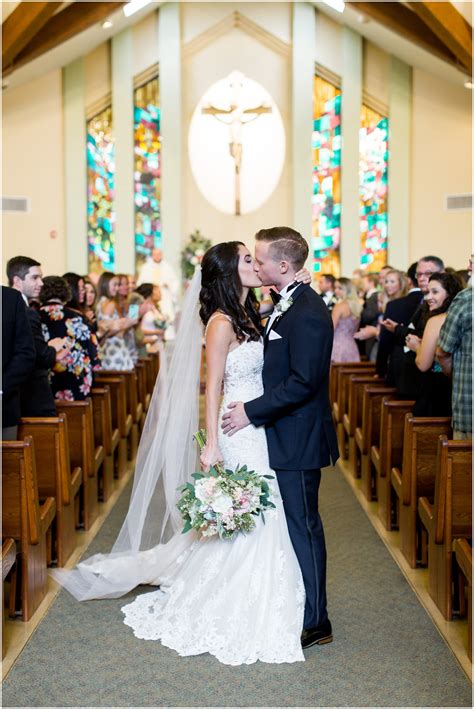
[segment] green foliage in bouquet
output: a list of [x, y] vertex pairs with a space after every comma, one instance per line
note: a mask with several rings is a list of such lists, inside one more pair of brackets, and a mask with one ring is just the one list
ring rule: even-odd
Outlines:
[[196, 266], [200, 264], [205, 253], [212, 245], [211, 241], [203, 236], [198, 229], [190, 235], [189, 239], [182, 252], [181, 257], [181, 264], [183, 277], [186, 281], [193, 277]]
[[[247, 533], [254, 529], [257, 517], [261, 515], [264, 523], [264, 511], [276, 507], [271, 500], [271, 491], [266, 479], [274, 479], [268, 475], [261, 476], [244, 465], [238, 465], [235, 471], [227, 469], [216, 463], [206, 472], [199, 471], [192, 474], [195, 483], [187, 483], [179, 488], [182, 493], [177, 506], [184, 520], [183, 534], [193, 529], [205, 536], [219, 535], [220, 539], [230, 539], [240, 532]], [[202, 429], [194, 436], [201, 450], [205, 447], [206, 432]]]

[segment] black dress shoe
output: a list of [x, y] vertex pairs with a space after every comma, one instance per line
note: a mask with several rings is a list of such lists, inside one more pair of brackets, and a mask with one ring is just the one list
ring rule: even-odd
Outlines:
[[314, 628], [304, 629], [301, 636], [302, 649], [306, 649], [314, 645], [320, 645], [332, 642], [333, 639], [331, 622], [328, 620], [322, 624]]

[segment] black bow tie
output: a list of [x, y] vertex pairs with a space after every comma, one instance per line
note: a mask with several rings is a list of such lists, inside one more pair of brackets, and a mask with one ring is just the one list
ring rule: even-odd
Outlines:
[[[282, 295], [273, 289], [270, 289], [270, 296], [274, 304], [275, 305], [279, 303], [283, 297]], [[298, 286], [300, 283], [296, 281], [295, 281], [288, 285], [287, 290], [286, 288], [287, 293]]]

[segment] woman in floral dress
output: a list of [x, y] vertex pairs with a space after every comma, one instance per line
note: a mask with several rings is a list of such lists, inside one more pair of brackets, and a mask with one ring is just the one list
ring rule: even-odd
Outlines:
[[55, 399], [72, 401], [85, 399], [90, 394], [93, 378], [93, 371], [101, 368], [96, 337], [82, 313], [65, 305], [71, 298], [71, 291], [69, 286], [63, 278], [55, 276], [50, 276], [43, 279], [43, 286], [40, 296], [41, 307], [40, 312], [43, 334], [46, 341], [59, 337], [66, 337], [69, 345], [69, 354], [63, 359], [55, 363], [51, 371], [50, 380], [51, 386]]

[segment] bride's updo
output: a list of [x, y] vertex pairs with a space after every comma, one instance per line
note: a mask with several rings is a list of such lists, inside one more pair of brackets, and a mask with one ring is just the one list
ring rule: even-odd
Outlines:
[[240, 302], [242, 291], [242, 284], [238, 273], [239, 259], [239, 246], [245, 246], [242, 242], [233, 241], [218, 244], [210, 248], [204, 255], [201, 266], [202, 270], [202, 284], [200, 294], [200, 317], [205, 326], [214, 312], [219, 311], [228, 315], [231, 319], [234, 331], [239, 342], [246, 340], [244, 339], [258, 340], [261, 334], [261, 324], [258, 309], [258, 302], [253, 289], [249, 290], [244, 306]]

